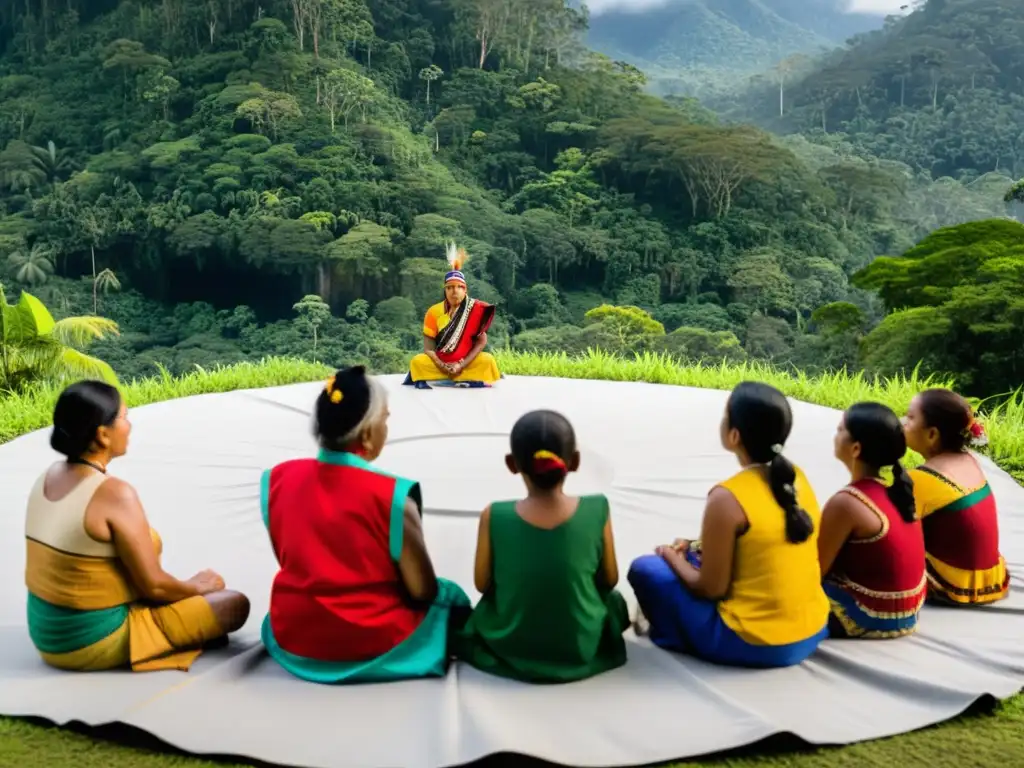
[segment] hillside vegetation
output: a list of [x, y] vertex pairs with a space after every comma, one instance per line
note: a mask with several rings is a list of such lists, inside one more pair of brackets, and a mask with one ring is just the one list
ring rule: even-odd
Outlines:
[[818, 61], [790, 59], [779, 64], [771, 76], [773, 81], [742, 95], [734, 106], [736, 116], [754, 118], [779, 132], [840, 135], [859, 153], [904, 163], [918, 173], [971, 181], [992, 173], [1019, 179], [1024, 173], [1024, 17], [1018, 0], [928, 0], [918, 11], [898, 19], [890, 19], [885, 28], [856, 37], [850, 47], [836, 49]]
[[[468, 249], [472, 293], [501, 307], [491, 344], [524, 350], [664, 354], [681, 361], [757, 360], [817, 372], [841, 368], [887, 374], [911, 371], [936, 330], [934, 313], [898, 327], [899, 346], [883, 319], [896, 305], [882, 275], [858, 277], [877, 257], [902, 255], [937, 228], [1004, 217], [1018, 165], [1006, 161], [939, 179], [930, 170], [967, 162], [964, 152], [877, 121], [869, 130], [837, 119], [782, 137], [722, 117], [695, 101], [648, 96], [643, 72], [585, 49], [586, 15], [556, 0], [106, 0], [95, 2], [29, 0], [0, 7], [0, 280], [12, 308], [26, 289], [61, 322], [7, 308], [3, 388], [16, 390], [42, 375], [31, 350], [43, 344], [49, 372], [82, 370], [84, 347], [122, 376], [149, 374], [158, 363], [171, 372], [289, 353], [317, 360], [368, 362], [375, 370], [399, 371], [419, 344], [420, 313], [440, 296], [444, 242], [453, 238]], [[1021, 295], [1013, 229], [994, 220], [947, 239], [946, 258], [992, 264], [969, 288], [985, 306], [952, 314], [953, 285], [940, 310], [960, 340], [949, 354], [926, 359], [926, 371], [950, 376], [975, 396], [999, 395], [1013, 385], [1020, 339], [1011, 322], [972, 322], [973, 313], [1012, 318], [999, 303]], [[913, 29], [976, 34], [1015, 23], [1006, 0], [974, 0], [981, 11], [956, 23], [929, 6], [870, 38], [883, 47]], [[1010, 50], [997, 73], [973, 83], [1009, 105], [1017, 97]], [[929, 108], [915, 79], [904, 107], [923, 122]], [[977, 156], [995, 135], [987, 131], [970, 144]]]

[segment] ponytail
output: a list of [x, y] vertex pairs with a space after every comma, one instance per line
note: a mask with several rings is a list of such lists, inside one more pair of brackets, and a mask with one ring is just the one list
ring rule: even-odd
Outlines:
[[911, 522], [916, 521], [917, 515], [912, 479], [909, 474], [905, 472], [900, 462], [897, 461], [892, 467], [893, 481], [891, 485], [886, 488], [888, 498], [897, 510], [904, 521]]
[[892, 467], [893, 482], [886, 486], [887, 497], [904, 521], [911, 522], [917, 519], [912, 479], [900, 463], [907, 451], [906, 436], [902, 423], [892, 409], [880, 403], [862, 402], [853, 405], [844, 412], [843, 425], [851, 442], [860, 444], [859, 462], [869, 469], [872, 476], [878, 477], [884, 467]]
[[778, 389], [761, 382], [746, 381], [738, 384], [730, 395], [726, 408], [724, 427], [737, 432], [746, 454], [745, 460], [758, 464], [767, 464], [768, 480], [774, 500], [784, 510], [786, 538], [790, 543], [798, 544], [807, 541], [814, 531], [813, 521], [807, 512], [799, 506], [795, 490], [796, 470], [792, 463], [782, 455], [784, 445], [792, 429], [792, 413], [787, 399]]
[[796, 472], [792, 463], [781, 454], [781, 446], [773, 446], [774, 455], [768, 466], [769, 482], [774, 499], [785, 512], [786, 538], [791, 543], [798, 544], [807, 540], [814, 531], [813, 523], [808, 513], [798, 503], [795, 490]]

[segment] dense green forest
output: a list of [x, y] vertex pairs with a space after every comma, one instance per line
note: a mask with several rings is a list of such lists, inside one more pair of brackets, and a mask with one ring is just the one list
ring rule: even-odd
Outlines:
[[[924, 357], [925, 370], [953, 374], [972, 395], [997, 394], [1021, 385], [1024, 226], [1012, 220], [1024, 196], [1014, 184], [1024, 172], [1024, 33], [1017, 0], [938, 0], [818, 61], [787, 61], [726, 104], [652, 96], [643, 71], [585, 49], [587, 10], [551, 0], [19, 0], [0, 6], [0, 278], [4, 285], [3, 386], [14, 386], [13, 350], [40, 342], [81, 345], [94, 332], [105, 336], [88, 350], [127, 377], [286, 353], [400, 371], [419, 342], [421, 312], [440, 297], [445, 241], [454, 238], [469, 251], [470, 292], [501, 307], [491, 343], [540, 350], [658, 351], [684, 359], [763, 359], [809, 371], [845, 366], [885, 375], [911, 369]], [[14, 308], [23, 290], [40, 299], [58, 319], [97, 315], [115, 320], [121, 333], [84, 321], [34, 325]]]

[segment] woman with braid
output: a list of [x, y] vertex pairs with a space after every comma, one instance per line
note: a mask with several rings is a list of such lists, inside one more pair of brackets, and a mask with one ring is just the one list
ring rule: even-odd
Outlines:
[[[924, 535], [915, 507], [914, 484], [900, 463], [907, 449], [901, 421], [891, 409], [879, 403], [857, 403], [842, 415], [834, 440], [834, 455], [849, 469], [851, 482], [824, 505], [818, 549], [825, 590], [831, 604], [830, 637], [883, 639], [903, 636], [916, 632], [919, 612], [927, 593]], [[881, 469], [891, 468], [893, 479], [890, 485], [881, 480]]]
[[971, 407], [963, 397], [947, 389], [929, 389], [918, 394], [911, 402], [904, 421], [907, 446], [924, 457], [925, 464], [909, 471], [914, 481], [915, 497], [924, 535], [928, 581], [928, 600], [947, 605], [987, 604], [1002, 600], [1010, 594], [1010, 577], [1005, 560], [1000, 551], [998, 510], [995, 497], [982, 468], [968, 448], [985, 444], [985, 430], [975, 418]]
[[319, 683], [378, 682], [445, 675], [448, 666], [448, 623], [468, 614], [469, 599], [456, 584], [436, 577], [422, 534], [420, 488], [417, 482], [385, 473], [373, 465], [387, 441], [389, 414], [386, 389], [360, 366], [343, 370], [328, 379], [315, 404], [315, 434], [321, 446], [317, 457], [288, 460], [264, 472], [261, 483], [262, 514], [279, 567], [271, 588], [270, 608], [262, 627], [262, 640], [272, 658], [297, 677]]
[[475, 585], [483, 596], [454, 642], [457, 656], [475, 667], [495, 675], [537, 683], [561, 683], [584, 679], [626, 664], [626, 649], [622, 634], [630, 626], [624, 597], [615, 590], [618, 574], [608, 500], [602, 495], [571, 497], [562, 491], [567, 474], [578, 470], [580, 459], [572, 426], [562, 415], [548, 411], [535, 411], [522, 416], [511, 432], [511, 453], [505, 458], [509, 472], [522, 475], [527, 491], [526, 499], [491, 504], [480, 516], [474, 575]]
[[753, 667], [783, 667], [798, 664], [810, 656], [828, 633], [829, 604], [821, 584], [817, 547], [817, 527], [821, 516], [814, 492], [803, 472], [781, 455], [792, 426], [791, 409], [781, 392], [763, 383], [743, 382], [730, 395], [720, 429], [721, 445], [735, 456], [743, 469], [711, 490], [706, 503], [700, 542], [679, 540], [633, 562], [628, 576], [643, 614], [638, 624], [648, 623], [651, 642], [665, 649], [688, 653], [718, 664]]

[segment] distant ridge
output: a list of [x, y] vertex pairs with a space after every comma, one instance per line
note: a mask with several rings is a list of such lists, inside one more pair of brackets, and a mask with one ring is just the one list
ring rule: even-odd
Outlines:
[[666, 4], [640, 11], [607, 11], [591, 17], [588, 46], [614, 58], [626, 60], [647, 70], [666, 70], [707, 67], [738, 71], [761, 69], [795, 53], [812, 53], [840, 45], [853, 36], [883, 27], [884, 19], [881, 15], [844, 12], [842, 0], [670, 0]]

